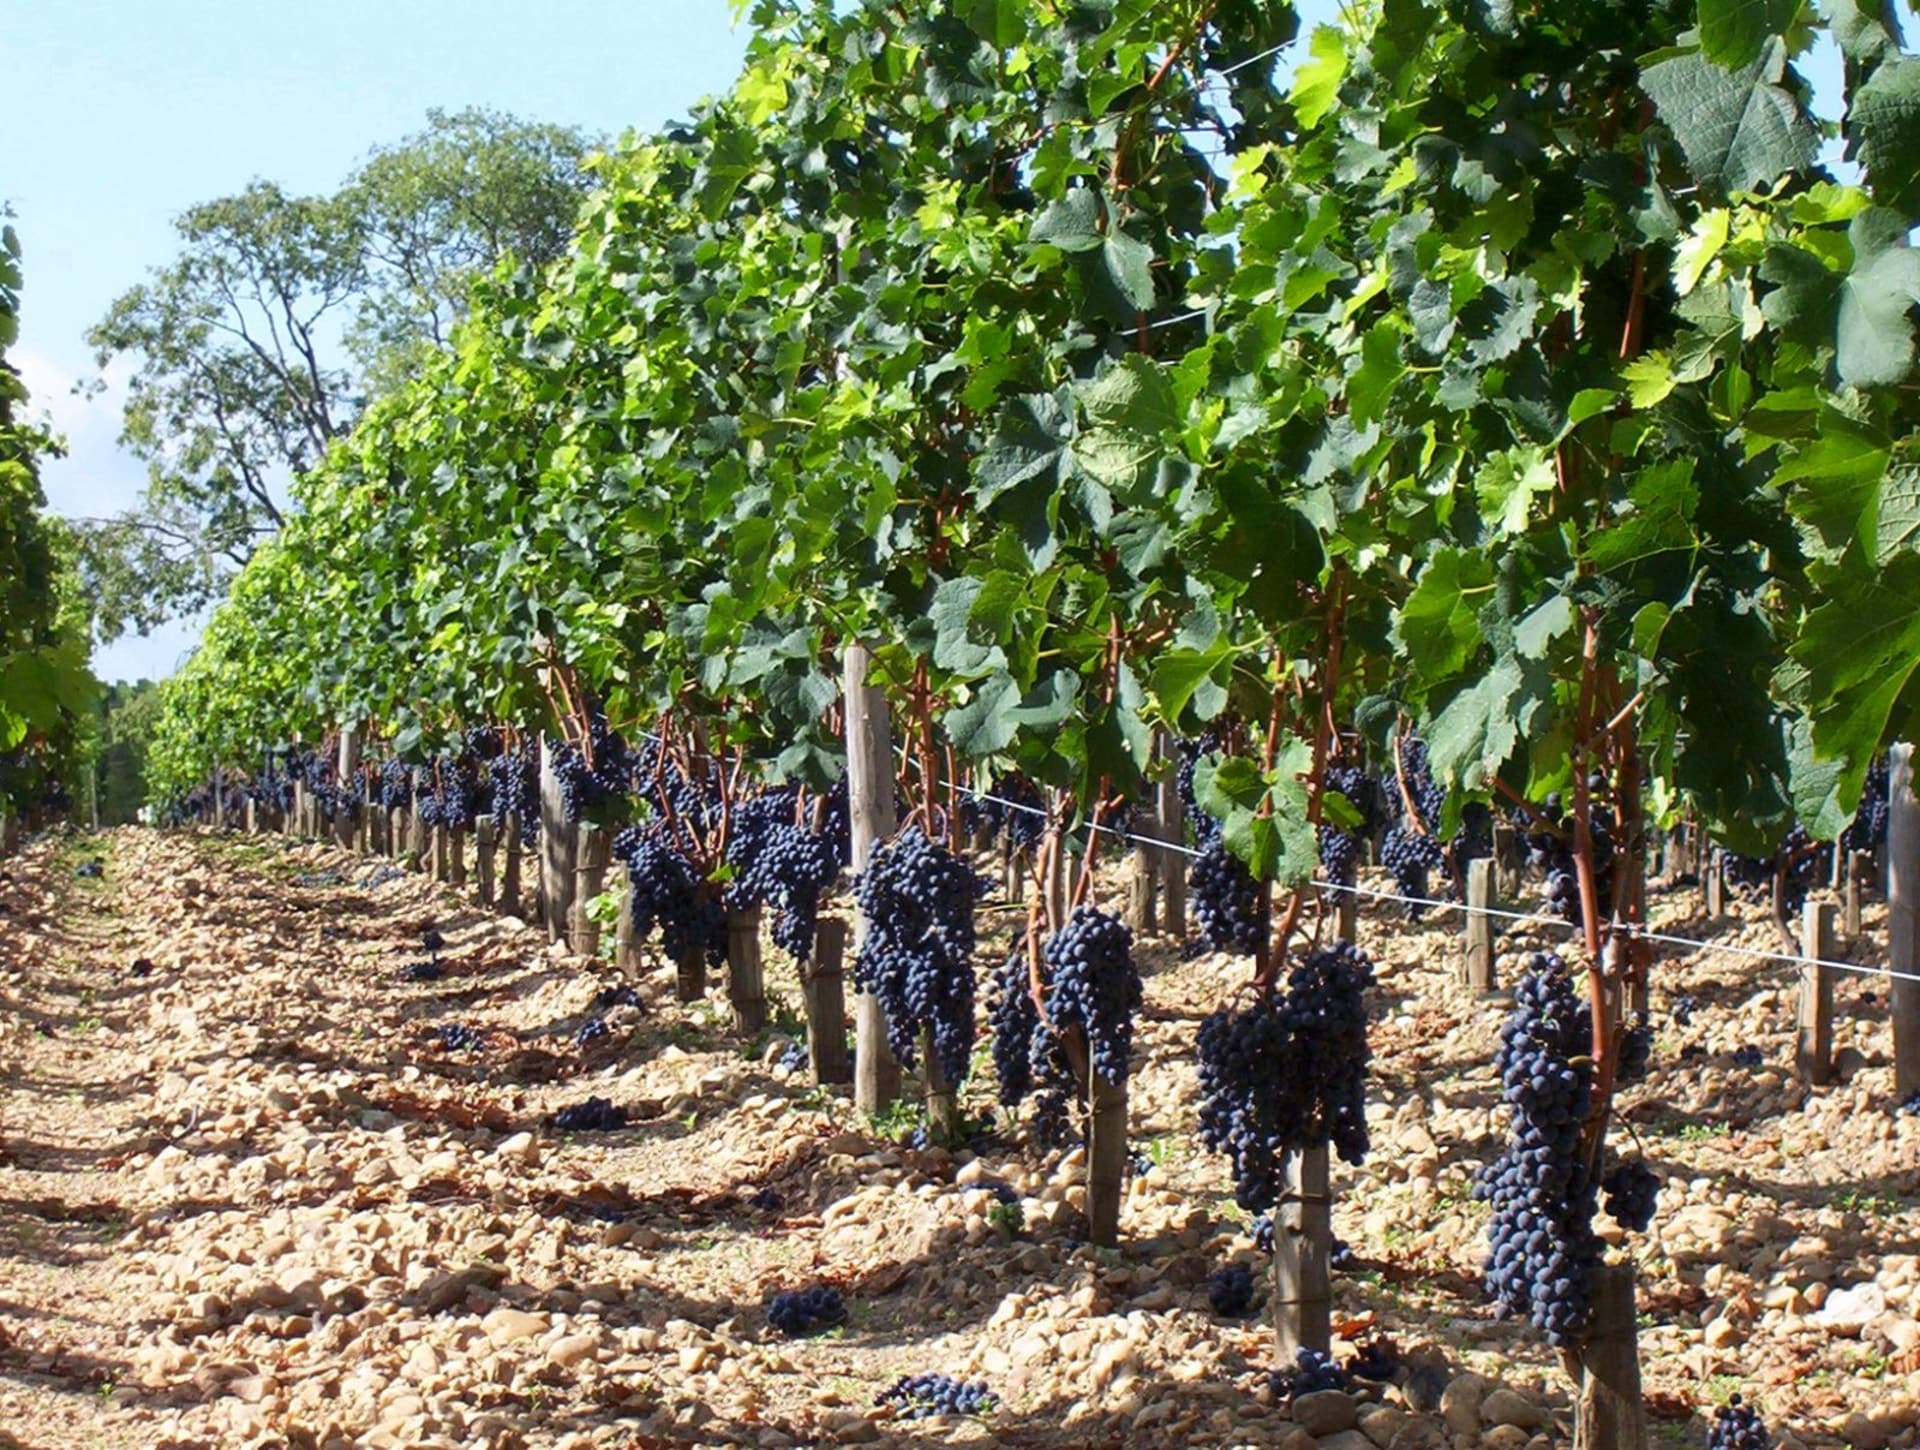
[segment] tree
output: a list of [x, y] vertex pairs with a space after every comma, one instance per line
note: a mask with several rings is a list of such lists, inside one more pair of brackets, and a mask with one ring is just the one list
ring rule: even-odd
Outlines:
[[520, 121], [503, 113], [473, 109], [430, 113], [425, 130], [372, 153], [336, 194], [297, 197], [269, 180], [189, 209], [177, 219], [180, 256], [119, 297], [88, 335], [101, 368], [124, 356], [137, 359], [123, 416], [123, 442], [149, 466], [149, 485], [139, 505], [115, 518], [88, 520], [83, 563], [104, 640], [192, 611], [219, 595], [229, 577], [284, 520], [291, 478], [313, 467], [375, 397], [403, 378], [464, 311], [470, 282], [508, 256], [537, 266], [564, 251], [586, 180], [577, 163], [592, 139], [571, 128]]

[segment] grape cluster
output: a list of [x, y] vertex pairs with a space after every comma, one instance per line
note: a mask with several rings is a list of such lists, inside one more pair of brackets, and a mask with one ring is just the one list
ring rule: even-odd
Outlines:
[[840, 873], [840, 863], [832, 842], [825, 835], [816, 835], [790, 823], [780, 823], [767, 829], [734, 886], [740, 899], [762, 902], [776, 909], [771, 933], [776, 944], [797, 962], [806, 962], [812, 955], [820, 897]]
[[709, 963], [716, 966], [725, 959], [727, 941], [725, 911], [662, 825], [628, 827], [616, 834], [611, 844], [611, 855], [626, 868], [630, 885], [629, 906], [635, 938], [645, 940], [658, 925], [664, 950], [676, 962], [694, 949], [703, 949]]
[[475, 1048], [480, 1045], [480, 1038], [471, 1028], [459, 1023], [447, 1023], [441, 1025], [436, 1031], [444, 1051], [453, 1052]]
[[1352, 1378], [1377, 1383], [1391, 1382], [1401, 1373], [1404, 1363], [1389, 1339], [1375, 1339], [1366, 1343], [1346, 1366], [1346, 1371]]
[[1264, 932], [1259, 884], [1246, 866], [1229, 851], [1217, 835], [1203, 846], [1189, 871], [1189, 897], [1202, 937], [1210, 949], [1243, 955], [1254, 955], [1260, 948]]
[[1590, 1311], [1589, 1280], [1601, 1249], [1591, 1225], [1597, 1193], [1580, 1153], [1580, 1138], [1592, 1096], [1591, 1020], [1558, 956], [1536, 953], [1517, 987], [1515, 1010], [1503, 1026], [1497, 1060], [1511, 1120], [1509, 1142], [1498, 1159], [1481, 1171], [1473, 1195], [1492, 1204], [1487, 1285], [1504, 1314], [1526, 1314], [1556, 1347], [1577, 1344], [1584, 1334]]
[[[1446, 861], [1444, 849], [1435, 837], [1398, 825], [1386, 831], [1381, 844], [1380, 863], [1393, 877], [1398, 890], [1404, 897], [1430, 899], [1429, 871], [1444, 868]], [[1419, 899], [1407, 903], [1407, 913], [1410, 920], [1419, 920], [1426, 908]]]
[[1351, 1388], [1350, 1377], [1327, 1352], [1303, 1347], [1298, 1350], [1294, 1365], [1269, 1371], [1269, 1387], [1276, 1400], [1284, 1402], [1310, 1394], [1330, 1390], [1346, 1391]]
[[951, 1414], [962, 1415], [983, 1414], [997, 1407], [997, 1400], [984, 1382], [965, 1382], [941, 1373], [924, 1373], [899, 1379], [876, 1399], [876, 1404], [897, 1406], [903, 1418], [919, 1419]]
[[1207, 1298], [1214, 1313], [1225, 1318], [1245, 1318], [1252, 1306], [1254, 1283], [1250, 1269], [1245, 1264], [1233, 1263], [1224, 1266], [1214, 1272], [1209, 1281]]
[[1644, 1010], [1636, 1010], [1621, 1038], [1620, 1056], [1617, 1071], [1617, 1081], [1623, 1085], [1644, 1080], [1651, 1065], [1653, 1033], [1647, 1014]]
[[1772, 1442], [1758, 1411], [1735, 1394], [1729, 1404], [1718, 1409], [1709, 1428], [1707, 1450], [1768, 1450]]
[[1361, 819], [1357, 826], [1349, 828], [1324, 820], [1318, 828], [1318, 850], [1325, 880], [1350, 887], [1356, 881], [1364, 842], [1384, 820], [1384, 799], [1379, 783], [1359, 765], [1335, 762], [1327, 767], [1323, 782], [1323, 792], [1337, 794], [1353, 807]]
[[775, 1293], [768, 1307], [767, 1316], [770, 1327], [787, 1337], [799, 1337], [815, 1330], [844, 1322], [847, 1317], [847, 1309], [838, 1290], [829, 1286], [816, 1286], [805, 1290]]
[[1750, 1069], [1761, 1068], [1764, 1064], [1764, 1054], [1760, 1048], [1749, 1044], [1736, 1048], [1731, 1056], [1734, 1065]]
[[1243, 1011], [1218, 1010], [1203, 1021], [1199, 1032], [1200, 1138], [1206, 1146], [1233, 1158], [1237, 1202], [1253, 1212], [1270, 1209], [1277, 1201], [1286, 1154], [1330, 1144], [1345, 1162], [1362, 1163], [1369, 1143], [1365, 1112], [1365, 1090], [1369, 1061], [1365, 992], [1373, 981], [1370, 960], [1350, 943], [1313, 950], [1289, 975], [1285, 991], [1266, 995]]
[[624, 739], [612, 730], [604, 713], [595, 712], [590, 716], [584, 741], [560, 741], [549, 738], [547, 744], [551, 766], [559, 787], [564, 818], [571, 824], [625, 794], [634, 772], [634, 759]]
[[1863, 785], [1862, 794], [1853, 819], [1840, 838], [1841, 848], [1846, 851], [1876, 852], [1883, 848], [1887, 839], [1890, 817], [1890, 771], [1888, 758], [1882, 757], [1870, 763]]
[[789, 1044], [775, 1061], [776, 1070], [794, 1073], [807, 1070], [810, 1063], [810, 1054], [806, 1041], [797, 1041]]
[[[1523, 840], [1529, 864], [1544, 874], [1543, 897], [1548, 909], [1568, 922], [1579, 923], [1583, 914], [1573, 850], [1574, 831], [1571, 819], [1564, 812], [1560, 793], [1549, 794], [1533, 816], [1525, 821]], [[1604, 903], [1611, 900], [1616, 821], [1612, 808], [1603, 803], [1594, 803], [1589, 808], [1589, 830], [1597, 900]], [[1598, 792], [1606, 787], [1605, 774], [1595, 773], [1589, 780], [1589, 789]]]
[[379, 804], [389, 809], [409, 809], [413, 803], [413, 770], [408, 764], [397, 758], [389, 758], [381, 764]]
[[998, 1086], [998, 1098], [1003, 1107], [1014, 1108], [1027, 1097], [1034, 1085], [1032, 1046], [1036, 1033], [1044, 1033], [1031, 990], [1031, 972], [1028, 942], [1023, 936], [994, 977], [994, 995], [990, 1011], [993, 1062]]
[[554, 1117], [554, 1126], [561, 1131], [610, 1131], [626, 1128], [628, 1121], [628, 1111], [599, 1096], [590, 1096], [584, 1102], [561, 1109]]
[[889, 1045], [900, 1062], [911, 1070], [917, 1058], [917, 1037], [922, 1028], [931, 1030], [935, 1053], [948, 1083], [957, 1087], [967, 1076], [971, 1056], [976, 985], [972, 960], [976, 940], [974, 909], [989, 883], [965, 863], [913, 826], [895, 839], [877, 846], [854, 887], [867, 929], [855, 962], [855, 983], [879, 998], [887, 1019]]
[[1606, 1212], [1620, 1226], [1634, 1232], [1645, 1232], [1655, 1216], [1660, 1182], [1658, 1176], [1641, 1160], [1631, 1160], [1615, 1164], [1602, 1180]]
[[642, 1007], [642, 1002], [634, 987], [626, 982], [599, 990], [593, 999], [592, 1006], [596, 1012], [603, 1012], [621, 1006], [630, 1006], [637, 1009]]
[[1256, 1250], [1265, 1253], [1272, 1253], [1275, 1245], [1275, 1227], [1272, 1211], [1259, 1213], [1250, 1223], [1249, 1232]]
[[455, 830], [465, 830], [476, 812], [472, 798], [474, 781], [471, 766], [453, 757], [443, 756], [435, 760], [423, 771], [415, 789], [416, 812], [420, 821], [427, 826]]
[[1046, 816], [1045, 799], [1038, 786], [1024, 776], [1014, 774], [995, 780], [980, 802], [980, 814], [989, 826], [1002, 836], [1014, 852], [1029, 850], [1045, 832]]
[[1195, 788], [1195, 769], [1202, 758], [1220, 748], [1222, 738], [1215, 732], [1208, 732], [1198, 737], [1179, 740], [1176, 744], [1179, 760], [1176, 768], [1175, 781], [1188, 826], [1196, 843], [1203, 848], [1216, 841], [1223, 831], [1222, 823], [1199, 805]]
[[538, 794], [537, 769], [528, 751], [523, 748], [505, 749], [487, 761], [489, 808], [496, 829], [505, 832], [510, 814], [517, 816], [522, 843], [530, 846], [537, 839], [540, 816]]
[[1699, 1004], [1691, 994], [1680, 994], [1673, 999], [1670, 1008], [1672, 1020], [1677, 1026], [1684, 1027], [1691, 1025], [1693, 1013], [1698, 1009]]
[[1790, 917], [1799, 912], [1810, 890], [1817, 886], [1831, 868], [1831, 846], [1814, 840], [1802, 825], [1793, 825], [1772, 857], [1749, 858], [1722, 850], [1716, 853], [1716, 864], [1725, 887], [1752, 903], [1772, 905], [1776, 874], [1781, 882], [1781, 908]]
[[437, 960], [411, 963], [403, 972], [403, 979], [410, 982], [422, 983], [440, 981], [444, 975], [444, 969]]
[[592, 1042], [608, 1036], [610, 1032], [608, 1025], [601, 1016], [588, 1017], [576, 1031], [572, 1037], [576, 1048], [584, 1049]]
[[1049, 971], [1046, 998], [1047, 1014], [1057, 1032], [1077, 1025], [1085, 1032], [1094, 1071], [1106, 1082], [1117, 1085], [1127, 1081], [1134, 1015], [1143, 1000], [1141, 978], [1131, 956], [1132, 934], [1124, 924], [1096, 908], [1084, 905], [1075, 908], [1066, 926], [1048, 940], [1044, 952]]

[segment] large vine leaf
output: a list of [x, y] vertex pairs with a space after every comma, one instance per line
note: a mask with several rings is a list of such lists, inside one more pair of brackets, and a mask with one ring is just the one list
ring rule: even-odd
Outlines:
[[1692, 172], [1702, 185], [1721, 193], [1759, 190], [1812, 161], [1818, 136], [1796, 97], [1784, 86], [1785, 50], [1775, 39], [1750, 63], [1730, 71], [1697, 50], [1676, 51], [1644, 68], [1641, 80], [1661, 119], [1673, 133]]
[[1920, 206], [1920, 58], [1900, 56], [1882, 60], [1852, 95], [1846, 124], [1850, 140], [1850, 152], [1866, 169], [1869, 185], [1880, 203], [1910, 217]]

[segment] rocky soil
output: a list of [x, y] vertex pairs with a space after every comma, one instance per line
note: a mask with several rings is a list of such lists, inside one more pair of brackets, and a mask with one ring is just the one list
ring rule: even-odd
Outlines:
[[[1240, 985], [1246, 967], [1150, 938], [1133, 1092], [1136, 1144], [1150, 1166], [1129, 1183], [1118, 1253], [1080, 1243], [1080, 1155], [1030, 1155], [1009, 1129], [959, 1157], [903, 1146], [911, 1118], [876, 1125], [777, 1063], [789, 1037], [738, 1038], [718, 1002], [681, 1006], [665, 963], [633, 980], [642, 1004], [606, 1011], [610, 1032], [580, 1048], [573, 1036], [617, 975], [410, 873], [367, 886], [371, 865], [326, 847], [266, 839], [126, 832], [41, 841], [0, 871], [0, 1447], [630, 1447], [736, 1445], [1278, 1446], [1290, 1450], [1544, 1450], [1567, 1443], [1566, 1381], [1556, 1359], [1525, 1327], [1495, 1321], [1478, 1288], [1482, 1210], [1468, 1184], [1502, 1131], [1490, 1056], [1502, 1009], [1454, 986], [1455, 936], [1369, 911], [1361, 935], [1379, 967], [1373, 1159], [1337, 1174], [1336, 1229], [1354, 1255], [1335, 1279], [1342, 1354], [1385, 1336], [1405, 1363], [1396, 1383], [1276, 1403], [1264, 1382], [1272, 1345], [1258, 1318], [1226, 1322], [1208, 1309], [1208, 1274], [1236, 1258], [1265, 1274], [1221, 1165], [1193, 1140], [1196, 1022]], [[1794, 968], [1721, 952], [1667, 953], [1656, 978], [1654, 1071], [1623, 1100], [1627, 1134], [1665, 1178], [1659, 1216], [1638, 1251], [1644, 1367], [1658, 1445], [1701, 1444], [1704, 1414], [1737, 1391], [1759, 1403], [1785, 1446], [1920, 1444], [1920, 1118], [1892, 1114], [1885, 987], [1865, 975], [1840, 982], [1839, 1082], [1810, 1092], [1792, 1079]], [[1000, 1406], [979, 1419], [904, 1420], [874, 1401], [897, 1377], [929, 1369], [988, 1382]], [[849, 1322], [810, 1339], [783, 1340], [766, 1323], [771, 1293], [821, 1282], [843, 1291]], [[1771, 950], [1770, 924], [1695, 920], [1690, 890], [1660, 899], [1669, 930]], [[625, 1131], [559, 1133], [552, 1113], [595, 1094], [631, 1111]], [[405, 981], [429, 927], [445, 936], [440, 981]], [[984, 1117], [992, 1100], [984, 1049], [967, 1106]], [[1509, 935], [1500, 948], [1505, 980], [1538, 943]], [[797, 1009], [792, 970], [770, 951], [770, 984]], [[1881, 923], [1871, 911], [1855, 959], [1875, 961]], [[479, 1044], [449, 1051], [440, 1027], [471, 1027]], [[1670, 1012], [1682, 991], [1700, 1004], [1685, 1027]]]

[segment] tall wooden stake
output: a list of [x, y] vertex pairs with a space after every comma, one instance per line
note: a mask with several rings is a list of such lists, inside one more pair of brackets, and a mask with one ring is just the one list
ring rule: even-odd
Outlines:
[[1887, 856], [1889, 962], [1896, 1101], [1905, 1102], [1920, 1089], [1920, 802], [1915, 793], [1914, 746], [1910, 743], [1898, 743], [1890, 751], [1890, 816]]
[[1488, 913], [1493, 906], [1494, 860], [1480, 857], [1467, 864], [1467, 906], [1460, 980], [1463, 986], [1476, 993], [1485, 994], [1495, 990], [1493, 920]]
[[[360, 728], [349, 725], [340, 731], [336, 761], [336, 786], [343, 795], [349, 795], [359, 773], [362, 743]], [[352, 849], [355, 843], [356, 811], [350, 799], [337, 804], [333, 825], [336, 842], [343, 848]]]
[[808, 1029], [809, 1058], [815, 1085], [849, 1082], [851, 1075], [847, 1054], [843, 972], [848, 933], [847, 923], [842, 918], [822, 916], [817, 920], [814, 948], [810, 961], [803, 964], [801, 978]]
[[490, 909], [494, 901], [494, 878], [496, 847], [496, 826], [490, 814], [477, 817], [476, 827], [475, 885], [477, 903]]
[[1588, 1335], [1570, 1369], [1577, 1384], [1574, 1450], [1648, 1450], [1651, 1439], [1642, 1401], [1636, 1339], [1634, 1269], [1630, 1263], [1601, 1265], [1594, 1271], [1590, 1288], [1593, 1310]]
[[[1834, 991], [1834, 970], [1816, 961], [1802, 965], [1799, 990], [1796, 1074], [1803, 1083], [1822, 1085], [1831, 1080]], [[1831, 959], [1834, 947], [1834, 907], [1809, 898], [1803, 908], [1802, 952], [1810, 958]]]
[[561, 941], [566, 933], [574, 874], [575, 833], [572, 824], [566, 820], [559, 778], [554, 770], [551, 738], [543, 735], [540, 750], [539, 795], [541, 813], [540, 850], [540, 919], [547, 929], [550, 941]]
[[1869, 853], [1856, 851], [1849, 854], [1844, 893], [1844, 934], [1851, 941], [1859, 937], [1862, 930], [1862, 894], [1870, 862]]
[[523, 910], [521, 872], [522, 850], [521, 821], [517, 811], [511, 811], [506, 815], [503, 828], [505, 833], [504, 854], [499, 892], [501, 909], [508, 914], [519, 917]]
[[1162, 927], [1166, 933], [1177, 941], [1186, 936], [1186, 879], [1187, 857], [1177, 848], [1184, 843], [1184, 808], [1175, 778], [1170, 776], [1157, 787], [1157, 833], [1163, 844], [1159, 872], [1162, 888]]
[[610, 857], [611, 838], [607, 830], [588, 822], [580, 822], [575, 830], [573, 851], [574, 871], [568, 890], [567, 937], [569, 949], [576, 954], [590, 957], [598, 954], [601, 926], [589, 913], [589, 903], [600, 894]]
[[758, 907], [727, 911], [728, 996], [732, 1008], [735, 1031], [750, 1037], [762, 1030], [768, 1020], [760, 935], [761, 912]]
[[1279, 1364], [1292, 1364], [1303, 1347], [1329, 1353], [1331, 1346], [1331, 1217], [1329, 1150], [1323, 1147], [1288, 1155], [1282, 1199], [1274, 1211], [1274, 1245], [1272, 1299]]
[[[862, 644], [850, 643], [845, 648], [844, 706], [852, 844], [852, 868], [856, 873], [864, 868], [876, 843], [891, 837], [896, 829], [893, 760], [888, 707], [884, 693], [867, 681], [872, 655]], [[856, 1105], [865, 1112], [876, 1113], [899, 1095], [900, 1070], [887, 1044], [886, 1018], [880, 1002], [872, 993], [856, 992]], [[856, 912], [853, 941], [856, 957], [865, 934], [865, 919]]]

